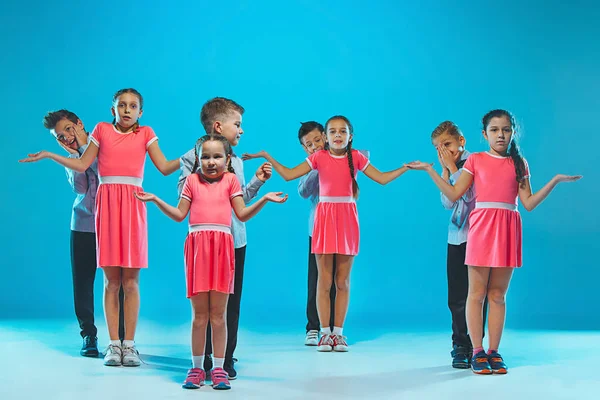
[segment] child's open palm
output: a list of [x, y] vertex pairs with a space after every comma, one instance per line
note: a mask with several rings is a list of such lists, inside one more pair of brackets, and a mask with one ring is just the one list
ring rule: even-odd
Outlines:
[[147, 202], [152, 201], [156, 199], [156, 197], [155, 195], [151, 193], [141, 192], [134, 192], [134, 196], [139, 200], [145, 202]]
[[28, 154], [28, 157], [20, 160], [18, 161], [22, 163], [32, 162], [36, 162], [48, 157], [49, 153], [50, 152], [44, 151], [40, 151], [40, 152]]
[[578, 180], [582, 178], [582, 175], [575, 175], [573, 176], [569, 175], [559, 174], [555, 176], [555, 178], [559, 183], [562, 182], [573, 182]]
[[265, 158], [265, 156], [267, 153], [263, 150], [260, 151], [256, 153], [246, 153], [242, 154], [242, 160], [246, 161], [247, 160], [258, 158]]
[[288, 196], [287, 194], [283, 196], [282, 197], [283, 192], [270, 192], [264, 195], [266, 200], [277, 203], [283, 203], [288, 200]]

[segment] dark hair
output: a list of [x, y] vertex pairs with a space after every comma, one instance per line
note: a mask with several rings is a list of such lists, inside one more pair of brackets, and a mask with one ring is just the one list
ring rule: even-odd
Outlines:
[[[353, 161], [352, 148], [352, 140], [349, 140], [346, 150], [347, 153], [348, 163], [352, 180], [352, 189], [354, 199], [358, 198], [359, 192], [359, 187], [356, 179]], [[353, 127], [349, 119], [344, 116], [340, 115], [336, 115], [328, 119], [325, 125], [326, 128], [332, 120], [341, 120], [345, 122], [349, 129], [349, 134], [353, 134]]]
[[319, 132], [324, 133], [324, 127], [319, 122], [313, 121], [308, 121], [306, 122], [301, 122], [301, 125], [298, 132], [298, 138], [301, 144], [303, 144], [302, 141], [303, 137], [314, 130], [318, 128]]
[[74, 113], [66, 109], [62, 109], [54, 112], [49, 112], [44, 116], [43, 120], [43, 124], [46, 129], [55, 129], [56, 125], [63, 119], [67, 119], [75, 124], [79, 121], [78, 116]]
[[202, 145], [206, 142], [211, 141], [215, 141], [220, 142], [223, 144], [226, 156], [231, 156], [227, 165], [227, 171], [232, 173], [236, 173], [235, 172], [231, 164], [231, 157], [233, 153], [231, 145], [225, 137], [221, 135], [217, 134], [207, 134], [198, 139], [196, 143], [194, 148], [195, 152], [195, 161], [194, 165], [192, 169], [192, 173], [196, 173], [200, 165], [199, 158], [201, 154]]
[[520, 151], [517, 141], [517, 126], [515, 117], [508, 111], [500, 109], [496, 109], [485, 114], [482, 120], [483, 125], [483, 129], [485, 132], [492, 118], [506, 117], [509, 121], [513, 130], [513, 135], [510, 147], [509, 146], [508, 154], [514, 163], [516, 175], [516, 179], [519, 184], [523, 184], [525, 173], [525, 163]]
[[245, 111], [243, 107], [234, 101], [223, 97], [215, 97], [204, 104], [201, 110], [200, 119], [203, 126], [207, 134], [213, 134], [213, 126], [215, 122], [227, 118], [232, 111], [238, 111], [242, 116]]
[[445, 133], [447, 133], [452, 136], [457, 137], [463, 136], [462, 133], [456, 124], [451, 121], [444, 121], [437, 126], [434, 130], [431, 135], [432, 140], [440, 136]]
[[[143, 98], [142, 96], [136, 89], [132, 88], [126, 88], [124, 89], [118, 90], [113, 96], [113, 101], [112, 99], [113, 106], [114, 106], [118, 99], [122, 94], [129, 93], [134, 95], [137, 96], [140, 104], [140, 110], [143, 110]], [[133, 126], [133, 131], [135, 132], [138, 130], [139, 126], [139, 122], [137, 120]], [[111, 122], [115, 125], [116, 125], [116, 118]]]

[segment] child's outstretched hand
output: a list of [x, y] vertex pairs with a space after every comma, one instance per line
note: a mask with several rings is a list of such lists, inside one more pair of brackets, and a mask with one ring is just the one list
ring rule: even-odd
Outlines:
[[145, 202], [147, 202], [152, 201], [156, 199], [156, 197], [155, 195], [151, 193], [141, 192], [134, 192], [134, 196], [139, 200]]
[[265, 162], [260, 166], [256, 172], [256, 174], [257, 178], [263, 182], [264, 182], [270, 178], [271, 178], [272, 174], [272, 166], [269, 162]]
[[283, 192], [270, 192], [264, 195], [264, 196], [266, 200], [273, 202], [279, 203], [283, 203], [288, 200], [288, 196], [287, 194], [282, 197]]
[[260, 151], [256, 153], [246, 153], [242, 154], [242, 160], [246, 161], [247, 160], [258, 158], [265, 158], [265, 156], [267, 153], [263, 150]]
[[563, 182], [573, 182], [581, 179], [582, 177], [582, 175], [577, 175], [573, 176], [561, 174], [559, 174], [555, 176], [555, 178], [558, 183]]
[[408, 169], [417, 170], [424, 170], [428, 171], [428, 170], [432, 169], [433, 163], [426, 163], [419, 161], [415, 161], [408, 163], [404, 164]]
[[50, 153], [46, 151], [41, 151], [36, 153], [28, 154], [28, 157], [23, 159], [19, 160], [19, 162], [24, 163], [32, 162], [36, 162], [41, 160], [45, 158], [48, 158]]

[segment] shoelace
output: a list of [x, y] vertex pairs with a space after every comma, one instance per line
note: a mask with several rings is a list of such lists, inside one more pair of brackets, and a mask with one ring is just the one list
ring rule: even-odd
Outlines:
[[345, 340], [347, 338], [341, 335], [335, 335], [334, 339], [334, 343], [337, 345], [342, 345], [347, 346], [347, 344]]
[[324, 345], [329, 345], [333, 346], [333, 342], [334, 343], [332, 335], [326, 334], [322, 336], [319, 343], [319, 346]]
[[124, 357], [130, 354], [133, 354], [137, 355], [138, 359], [144, 364], [146, 364], [144, 360], [140, 357], [139, 352], [136, 347], [124, 346], [123, 345], [122, 352], [123, 357]]
[[118, 353], [122, 354], [122, 349], [120, 346], [112, 344], [109, 344], [107, 348], [105, 353], [109, 353], [114, 354]]
[[228, 380], [228, 375], [224, 370], [219, 368], [212, 371], [212, 374], [211, 372], [213, 383], [216, 379], [216, 381], [224, 381]]

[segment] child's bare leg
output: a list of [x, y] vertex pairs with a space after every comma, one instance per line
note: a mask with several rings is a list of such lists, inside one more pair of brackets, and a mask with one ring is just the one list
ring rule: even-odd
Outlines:
[[354, 259], [354, 256], [337, 254], [336, 259], [337, 263], [336, 268], [335, 282], [336, 286], [335, 315], [334, 326], [339, 328], [343, 327], [348, 310], [350, 293], [350, 275]]
[[191, 336], [192, 356], [200, 356], [204, 355], [206, 342], [206, 334], [209, 317], [209, 292], [202, 292], [190, 298], [190, 300], [192, 307], [192, 323]]
[[320, 324], [322, 328], [329, 328], [330, 320], [330, 308], [331, 306], [330, 293], [333, 280], [333, 254], [315, 254], [316, 258], [318, 271], [317, 288], [316, 301]]
[[107, 326], [110, 340], [119, 340], [119, 291], [121, 287], [121, 273], [122, 268], [118, 267], [103, 267], [104, 277], [104, 294], [103, 298], [105, 319]]
[[488, 317], [489, 343], [489, 349], [498, 350], [502, 335], [505, 321], [506, 309], [505, 298], [514, 268], [492, 268], [490, 274], [487, 293], [489, 310]]
[[125, 340], [134, 340], [137, 326], [140, 304], [139, 281], [140, 268], [122, 268], [122, 282], [124, 294], [124, 306], [125, 328]]
[[223, 367], [222, 362], [225, 356], [227, 338], [226, 313], [227, 305], [229, 294], [215, 291], [209, 291], [209, 316], [212, 332], [212, 344], [214, 357], [214, 363], [215, 367]]
[[490, 272], [490, 267], [485, 267], [469, 266], [468, 271], [469, 287], [466, 306], [466, 314], [468, 331], [471, 338], [472, 345], [474, 349], [483, 347], [483, 305], [486, 295]]

